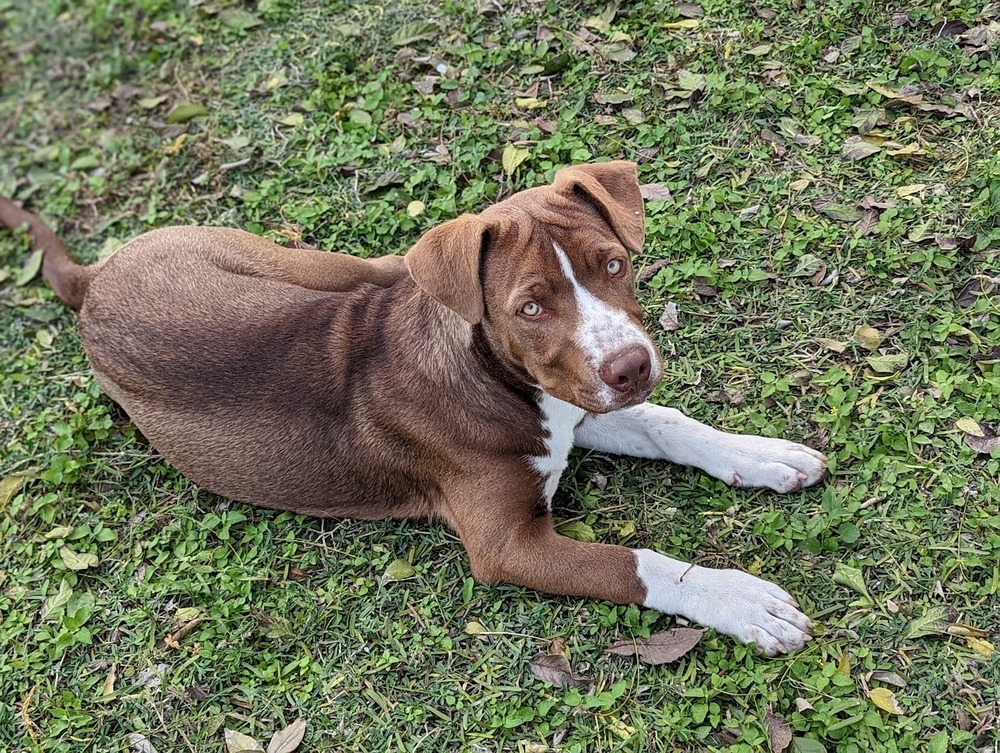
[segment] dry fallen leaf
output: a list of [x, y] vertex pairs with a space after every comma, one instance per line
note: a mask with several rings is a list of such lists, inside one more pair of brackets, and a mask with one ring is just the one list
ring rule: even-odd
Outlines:
[[859, 325], [856, 329], [853, 335], [853, 339], [860, 345], [869, 350], [875, 350], [882, 342], [884, 336], [881, 332], [867, 325]]
[[266, 753], [291, 753], [299, 747], [304, 736], [307, 724], [306, 719], [299, 718], [286, 728], [275, 733], [269, 742]]
[[25, 477], [24, 475], [15, 473], [5, 476], [0, 482], [0, 510], [2, 510], [13, 497], [21, 488]]
[[869, 697], [876, 706], [887, 713], [894, 715], [899, 715], [903, 713], [903, 710], [899, 704], [893, 692], [885, 688], [874, 688], [868, 692]]
[[819, 338], [817, 341], [826, 349], [839, 353], [845, 352], [848, 343], [832, 339], [824, 338]]
[[972, 636], [967, 636], [965, 639], [968, 646], [977, 654], [982, 657], [987, 659], [991, 658], [995, 650], [993, 644], [988, 641]]
[[672, 201], [672, 195], [667, 187], [658, 183], [648, 183], [640, 186], [640, 193], [643, 199], [650, 201]]
[[774, 714], [770, 705], [765, 708], [764, 724], [768, 737], [772, 753], [782, 753], [790, 745], [792, 737], [790, 726], [786, 720], [782, 717]]
[[874, 143], [865, 140], [865, 137], [859, 136], [851, 136], [843, 143], [841, 154], [845, 158], [853, 160], [861, 160], [871, 156], [880, 151], [881, 147]]
[[1000, 448], [1000, 437], [992, 426], [980, 421], [979, 426], [983, 436], [976, 436], [972, 434], [966, 434], [964, 437], [964, 442], [978, 453], [983, 454], [990, 454]]
[[529, 668], [533, 676], [540, 681], [548, 682], [558, 687], [573, 687], [584, 688], [589, 687], [591, 680], [574, 675], [570, 663], [566, 656], [560, 653], [537, 653], [530, 662]]
[[960, 430], [975, 437], [984, 437], [985, 433], [978, 422], [974, 419], [969, 417], [962, 417], [956, 421], [956, 427]]
[[896, 673], [882, 670], [876, 670], [871, 673], [871, 679], [875, 680], [901, 688], [906, 687], [906, 681]]
[[665, 305], [664, 311], [659, 320], [661, 327], [666, 331], [675, 331], [683, 328], [678, 319], [678, 309], [675, 303], [670, 302]]
[[645, 663], [653, 665], [659, 665], [676, 661], [685, 655], [699, 643], [704, 631], [699, 629], [685, 628], [676, 628], [651, 635], [650, 637], [618, 642], [607, 649], [606, 653], [621, 656], [636, 656]]
[[894, 374], [904, 370], [908, 363], [908, 356], [905, 352], [885, 355], [873, 355], [869, 356], [865, 359], [867, 363], [873, 371], [879, 374]]
[[146, 736], [140, 733], [129, 733], [126, 738], [131, 746], [133, 753], [157, 753], [156, 749], [150, 742]]
[[224, 731], [225, 744], [227, 753], [265, 753], [265, 750], [261, 744], [253, 738], [240, 732], [226, 728]]
[[517, 147], [509, 143], [505, 146], [501, 161], [504, 172], [508, 175], [512, 175], [516, 170], [530, 155], [530, 151], [525, 148]]

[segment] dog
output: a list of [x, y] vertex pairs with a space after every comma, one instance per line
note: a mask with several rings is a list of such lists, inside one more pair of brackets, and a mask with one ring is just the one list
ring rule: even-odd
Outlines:
[[826, 468], [824, 454], [781, 439], [723, 434], [672, 409], [645, 402], [663, 375], [661, 357], [642, 325], [630, 259], [644, 244], [644, 213], [635, 164], [618, 161], [563, 168], [550, 185], [522, 191], [476, 215], [465, 214], [430, 230], [404, 255], [365, 260], [342, 254], [284, 248], [242, 230], [211, 227], [167, 227], [142, 234], [96, 265], [79, 266], [49, 227], [8, 200], [0, 200], [0, 222], [11, 228], [26, 223], [43, 256], [43, 275], [60, 298], [79, 311], [79, 330], [97, 381], [162, 455], [199, 487], [234, 500], [321, 517], [438, 519], [460, 536], [477, 581], [517, 583], [539, 591], [640, 605], [714, 628], [773, 655], [800, 649], [810, 637], [811, 623], [786, 590], [746, 572], [699, 567], [650, 550], [576, 541], [555, 533], [550, 505], [572, 446], [692, 465], [732, 485], [790, 492], [818, 482]]

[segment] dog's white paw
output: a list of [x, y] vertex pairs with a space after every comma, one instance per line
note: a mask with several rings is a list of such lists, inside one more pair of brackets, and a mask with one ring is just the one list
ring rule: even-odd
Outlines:
[[816, 483], [822, 478], [827, 466], [827, 459], [823, 454], [804, 445], [780, 439], [752, 436], [730, 436], [722, 453], [725, 457], [726, 472], [720, 473], [719, 477], [735, 487], [767, 488], [783, 493], [791, 492]]
[[800, 650], [811, 637], [812, 622], [799, 609], [793, 597], [777, 585], [741, 571], [694, 567], [682, 578], [684, 608], [682, 614], [695, 621], [732, 636], [745, 643], [754, 643], [762, 653], [771, 656]]

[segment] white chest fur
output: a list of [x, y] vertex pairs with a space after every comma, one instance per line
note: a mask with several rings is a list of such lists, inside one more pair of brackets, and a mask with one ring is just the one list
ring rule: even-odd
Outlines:
[[562, 473], [567, 465], [568, 456], [574, 441], [574, 429], [587, 413], [583, 409], [551, 396], [543, 391], [539, 404], [543, 429], [547, 434], [545, 445], [547, 454], [530, 457], [531, 464], [542, 477], [545, 501], [549, 508]]

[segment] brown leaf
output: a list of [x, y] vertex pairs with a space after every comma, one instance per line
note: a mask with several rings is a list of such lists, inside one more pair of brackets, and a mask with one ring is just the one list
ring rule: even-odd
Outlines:
[[898, 28], [908, 26], [912, 23], [907, 12], [898, 11], [900, 12], [894, 12], [891, 16], [890, 23], [893, 28]]
[[982, 289], [980, 280], [974, 278], [964, 285], [955, 300], [958, 305], [964, 308], [974, 305], [977, 299], [977, 295]]
[[304, 736], [307, 724], [306, 719], [299, 718], [286, 728], [275, 733], [268, 745], [266, 753], [291, 753], [299, 747]]
[[574, 675], [568, 659], [562, 653], [539, 653], [530, 661], [529, 668], [534, 677], [540, 681], [547, 682], [560, 687], [572, 687], [585, 688], [589, 686], [591, 681], [587, 678], [579, 677]]
[[659, 259], [642, 268], [636, 277], [637, 283], [643, 283], [648, 281], [654, 277], [660, 269], [662, 269], [670, 264], [670, 259]]
[[882, 670], [876, 670], [871, 673], [871, 679], [875, 680], [901, 688], [906, 688], [906, 681], [896, 673]]
[[968, 433], [964, 437], [964, 442], [978, 453], [987, 455], [1000, 448], [1000, 437], [993, 427], [983, 422], [978, 422], [983, 434], [981, 438]]
[[851, 136], [843, 143], [841, 155], [848, 159], [855, 160], [859, 160], [867, 158], [880, 151], [881, 147], [875, 144], [865, 140], [860, 136]]
[[702, 8], [694, 3], [686, 2], [677, 2], [674, 7], [682, 18], [700, 18], [704, 16], [704, 12]]
[[714, 286], [708, 284], [706, 278], [698, 277], [694, 277], [692, 288], [695, 294], [702, 297], [707, 297], [709, 298], [718, 296], [718, 289]]
[[960, 19], [954, 19], [952, 20], [945, 20], [932, 27], [932, 34], [937, 37], [944, 38], [955, 37], [963, 34], [969, 29], [968, 25]]
[[867, 194], [858, 204], [858, 206], [863, 209], [885, 209], [895, 207], [896, 203], [892, 201], [877, 201], [872, 194]]
[[972, 360], [978, 362], [993, 362], [995, 361], [1000, 362], [1000, 345], [990, 347], [985, 353], [972, 354]]
[[413, 84], [416, 89], [422, 94], [429, 95], [433, 93], [435, 85], [440, 78], [439, 76], [428, 75]]
[[664, 311], [659, 320], [660, 325], [666, 331], [675, 331], [683, 328], [678, 319], [678, 310], [675, 303], [670, 302], [665, 305]]
[[640, 186], [640, 193], [643, 199], [650, 201], [671, 201], [672, 197], [671, 193], [667, 187], [658, 183], [648, 183]]
[[642, 661], [648, 664], [657, 665], [674, 662], [685, 655], [699, 643], [704, 631], [699, 629], [685, 628], [678, 628], [650, 635], [650, 637], [618, 642], [607, 649], [606, 653], [621, 656], [636, 656]]
[[765, 708], [764, 724], [768, 737], [772, 753], [783, 753], [790, 744], [792, 736], [790, 727], [788, 723], [783, 717], [774, 714], [770, 705]]
[[756, 6], [755, 10], [758, 16], [766, 21], [770, 21], [775, 19], [777, 14], [773, 9], [766, 7]]
[[842, 222], [856, 222], [861, 219], [863, 213], [854, 206], [838, 202], [832, 197], [826, 196], [815, 199], [812, 203], [812, 207], [817, 211], [834, 220]]
[[855, 224], [854, 228], [855, 232], [858, 237], [864, 237], [868, 235], [877, 228], [879, 220], [879, 212], [874, 209], [864, 209], [860, 220]]

